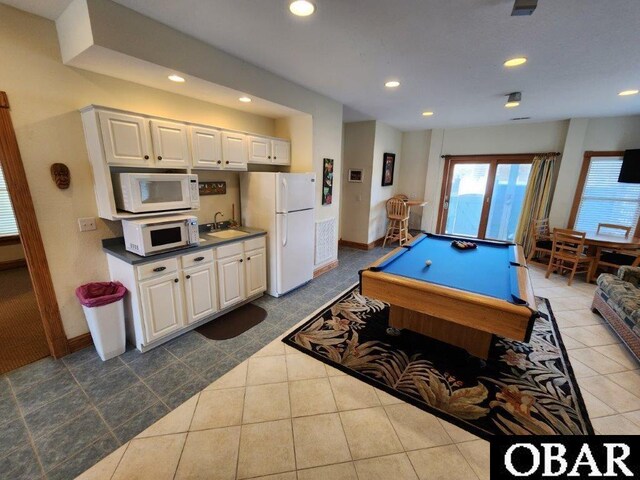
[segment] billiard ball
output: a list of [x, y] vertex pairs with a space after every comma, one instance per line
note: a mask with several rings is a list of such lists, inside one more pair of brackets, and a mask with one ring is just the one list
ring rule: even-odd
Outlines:
[[430, 260], [428, 260], [425, 262], [426, 266], [430, 266], [432, 263], [432, 261]]

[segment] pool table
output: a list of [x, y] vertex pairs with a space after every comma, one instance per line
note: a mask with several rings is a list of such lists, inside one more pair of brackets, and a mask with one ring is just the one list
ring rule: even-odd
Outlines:
[[473, 240], [477, 245], [477, 249], [461, 250], [452, 247], [453, 240], [470, 240], [451, 236], [422, 233], [403, 246], [395, 249], [360, 272], [361, 294], [390, 303], [389, 326], [399, 329], [408, 329], [462, 348], [472, 355], [483, 359], [487, 358], [494, 334], [528, 343], [537, 313], [536, 302], [521, 246], [509, 243]]

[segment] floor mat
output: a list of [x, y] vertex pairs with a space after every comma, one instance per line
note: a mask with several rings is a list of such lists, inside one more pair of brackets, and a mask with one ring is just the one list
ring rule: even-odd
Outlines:
[[196, 331], [210, 339], [215, 340], [224, 340], [236, 337], [260, 323], [267, 317], [267, 312], [262, 308], [250, 303], [231, 311], [195, 329]]
[[530, 343], [524, 343], [495, 336], [486, 363], [471, 356], [461, 349], [406, 330], [396, 337], [387, 334], [389, 307], [383, 302], [362, 296], [355, 288], [340, 297], [329, 307], [284, 337], [285, 343], [326, 363], [485, 439], [497, 434], [577, 435], [594, 434], [593, 429], [548, 301], [538, 297], [538, 306], [541, 316], [535, 324]]

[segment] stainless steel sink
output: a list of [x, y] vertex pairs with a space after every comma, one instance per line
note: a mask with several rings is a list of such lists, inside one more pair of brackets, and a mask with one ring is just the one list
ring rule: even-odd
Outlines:
[[223, 239], [228, 239], [241, 237], [249, 235], [249, 233], [238, 230], [230, 229], [228, 230], [223, 230], [207, 234], [207, 236]]

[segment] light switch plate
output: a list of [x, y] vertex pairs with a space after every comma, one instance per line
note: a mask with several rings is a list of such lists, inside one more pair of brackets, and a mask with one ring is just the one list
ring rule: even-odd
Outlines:
[[89, 231], [96, 230], [96, 219], [93, 217], [88, 217], [84, 218], [79, 218], [78, 220], [79, 228], [81, 232], [85, 231]]

